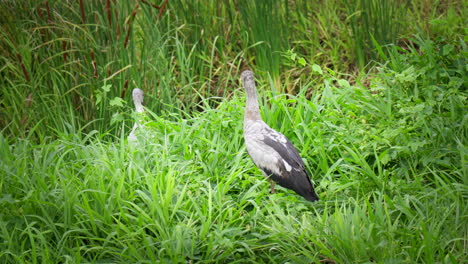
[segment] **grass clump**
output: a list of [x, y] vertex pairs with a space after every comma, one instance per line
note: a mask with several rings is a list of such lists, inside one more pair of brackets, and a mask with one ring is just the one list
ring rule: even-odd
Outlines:
[[[466, 92], [466, 51], [453, 43], [414, 39], [419, 48], [406, 51], [398, 49], [389, 52], [390, 62], [375, 75], [366, 87], [339, 78], [329, 69], [321, 69], [323, 81], [312, 94], [307, 87], [317, 84], [309, 83], [295, 96], [276, 93], [275, 84], [259, 81], [259, 90], [265, 101], [262, 106], [265, 121], [286, 135], [297, 146], [316, 185], [321, 202], [311, 203], [283, 188], [270, 195], [267, 182], [245, 153], [242, 137], [243, 92], [237, 91], [215, 108], [204, 100], [198, 107], [204, 110], [190, 117], [173, 114], [150, 114], [137, 146], [127, 145], [125, 130], [119, 137], [98, 132], [87, 134], [62, 132], [56, 140], [44, 138], [38, 142], [28, 139], [11, 139], [0, 134], [0, 186], [2, 195], [0, 199], [0, 260], [5, 263], [64, 262], [242, 262], [262, 263], [273, 262], [318, 263], [323, 262], [340, 263], [391, 262], [406, 263], [423, 262], [466, 263], [467, 214], [466, 121], [464, 116]], [[316, 64], [304, 65], [318, 71]]]
[[348, 13], [348, 20], [352, 30], [354, 55], [358, 65], [362, 68], [372, 60], [378, 60], [377, 52], [375, 48], [376, 44], [381, 45], [395, 44], [399, 36], [400, 26], [401, 21], [404, 16], [405, 6], [402, 1], [388, 0], [381, 1], [369, 0], [361, 0], [353, 3], [345, 1]]
[[[150, 109], [159, 114], [167, 112], [178, 114], [200, 111], [199, 105], [206, 97], [229, 97], [237, 88], [237, 73], [249, 66], [265, 79], [271, 78], [277, 91], [296, 94], [300, 87], [314, 81], [321, 81], [303, 62], [291, 64], [285, 57], [292, 53], [312, 63], [331, 69], [341, 77], [353, 82], [357, 73], [366, 71], [376, 65], [374, 60], [384, 61], [379, 54], [388, 56], [387, 45], [411, 46], [408, 36], [418, 34], [444, 38], [450, 40], [464, 38], [466, 26], [463, 1], [413, 1], [407, 6], [396, 0], [380, 1], [362, 0], [351, 6], [340, 0], [327, 1], [309, 0], [286, 1], [272, 0], [258, 2], [233, 0], [196, 2], [184, 0], [164, 1], [66, 1], [54, 0], [41, 2], [26, 0], [0, 2], [0, 77], [1, 94], [0, 113], [0, 126], [5, 129], [5, 136], [37, 137], [58, 136], [51, 131], [79, 132], [108, 131], [114, 134], [123, 133], [119, 123], [126, 120], [129, 108], [125, 107], [125, 102], [131, 102], [129, 90], [137, 86], [146, 92]], [[217, 105], [221, 100], [210, 100], [211, 107]], [[281, 82], [289, 83], [283, 88]], [[309, 86], [310, 93], [314, 86]]]
[[[0, 263], [79, 263], [83, 262], [150, 263], [215, 262], [292, 263], [463, 263], [467, 262], [467, 126], [466, 119], [467, 55], [463, 1], [413, 1], [405, 6], [398, 1], [358, 1], [352, 7], [340, 1], [220, 1], [68, 1], [0, 1], [0, 247]], [[267, 181], [246, 155], [242, 135], [243, 92], [238, 81], [239, 72], [247, 67], [258, 73], [264, 120], [289, 138], [300, 151], [322, 201], [312, 204], [284, 188], [270, 195]], [[134, 86], [144, 90], [148, 113], [135, 145], [126, 141], [132, 123], [130, 91]]]
[[267, 1], [240, 1], [239, 7], [244, 23], [244, 28], [252, 38], [249, 44], [254, 47], [256, 55], [256, 63], [259, 67], [259, 69], [268, 72], [274, 83], [277, 90], [281, 92], [280, 79], [281, 70], [280, 65], [281, 54], [288, 50], [287, 42], [289, 30], [287, 20], [289, 15], [288, 4], [278, 0], [269, 0]]

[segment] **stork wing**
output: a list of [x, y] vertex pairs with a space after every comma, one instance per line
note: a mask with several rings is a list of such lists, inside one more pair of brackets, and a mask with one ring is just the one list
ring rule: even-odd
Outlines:
[[302, 170], [305, 168], [304, 163], [299, 154], [297, 150], [289, 140], [282, 134], [272, 129], [268, 129], [268, 134], [263, 138], [263, 142], [267, 145], [275, 150], [281, 157], [283, 159], [295, 169], [298, 170]]

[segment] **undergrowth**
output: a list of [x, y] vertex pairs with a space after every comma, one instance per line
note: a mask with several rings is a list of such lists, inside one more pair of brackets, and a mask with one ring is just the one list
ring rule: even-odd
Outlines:
[[271, 78], [277, 91], [296, 95], [306, 85], [311, 83], [309, 93], [322, 81], [320, 76], [313, 75], [310, 67], [303, 67], [303, 62], [290, 64], [289, 55], [295, 54], [311, 63], [333, 70], [339, 77], [354, 83], [375, 66], [375, 61], [384, 62], [379, 53], [387, 54], [387, 47], [395, 44], [405, 49], [413, 44], [410, 36], [417, 34], [454, 40], [466, 37], [466, 6], [462, 0], [442, 1], [415, 0], [410, 3], [399, 0], [361, 0], [352, 5], [345, 1], [296, 0], [292, 1], [270, 0], [264, 3], [241, 0], [206, 1], [200, 2], [190, 0], [78, 1], [50, 0], [46, 1], [24, 0], [20, 1], [0, 1], [0, 126], [7, 137], [55, 138], [61, 132], [76, 133], [80, 131], [87, 133], [94, 130], [107, 131], [114, 135], [123, 133], [120, 124], [128, 119], [128, 108], [120, 107], [131, 100], [131, 88], [138, 87], [146, 91], [148, 107], [159, 115], [168, 112], [180, 115], [200, 111], [199, 104], [206, 98], [217, 98], [208, 102], [214, 107], [224, 98], [229, 98], [237, 88], [237, 75], [248, 66], [263, 80]]
[[[278, 93], [274, 83], [264, 79], [258, 79], [264, 121], [282, 132], [298, 147], [322, 201], [312, 203], [281, 187], [276, 194], [269, 194], [268, 183], [246, 154], [242, 136], [244, 93], [240, 88], [214, 108], [207, 98], [197, 105], [202, 111], [191, 115], [148, 112], [136, 144], [128, 144], [126, 126], [121, 121], [122, 133], [118, 135], [95, 130], [88, 133], [70, 133], [66, 130], [57, 131], [58, 139], [41, 138], [10, 138], [0, 133], [0, 189], [0, 259], [2, 263], [79, 263], [83, 262], [154, 263], [181, 262], [294, 263], [465, 263], [467, 252], [467, 190], [466, 145], [467, 50], [464, 43], [413, 39], [417, 46], [405, 50], [396, 47], [384, 54], [388, 62], [364, 84], [352, 85], [333, 71], [305, 59], [302, 66], [324, 82], [305, 84], [296, 96]], [[106, 108], [111, 101], [102, 101]]]

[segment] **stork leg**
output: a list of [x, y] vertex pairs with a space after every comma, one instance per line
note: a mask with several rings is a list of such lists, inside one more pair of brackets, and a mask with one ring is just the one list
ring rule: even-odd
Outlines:
[[270, 183], [270, 191], [271, 193], [275, 193], [275, 187], [274, 189], [275, 185], [275, 182], [271, 179], [269, 179]]

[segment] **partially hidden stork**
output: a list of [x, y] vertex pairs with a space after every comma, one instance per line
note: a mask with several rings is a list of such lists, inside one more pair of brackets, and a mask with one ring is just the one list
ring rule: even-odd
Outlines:
[[[138, 88], [134, 88], [132, 92], [133, 101], [135, 106], [136, 112], [140, 114], [144, 112], [143, 102], [144, 96], [143, 90], [142, 90]], [[133, 143], [137, 142], [137, 138], [136, 133], [137, 129], [141, 129], [142, 125], [142, 121], [140, 115], [135, 122], [135, 123], [128, 137], [128, 141], [132, 143]]]
[[275, 193], [274, 186], [275, 182], [284, 187], [294, 191], [309, 201], [314, 201], [319, 200], [312, 183], [306, 171], [304, 163], [297, 150], [285, 136], [269, 127], [262, 119], [260, 113], [258, 100], [253, 72], [247, 70], [242, 72], [241, 76], [246, 92], [246, 103], [244, 119], [244, 137], [247, 150], [250, 156], [257, 167], [261, 169], [265, 176], [269, 177], [271, 192]]

